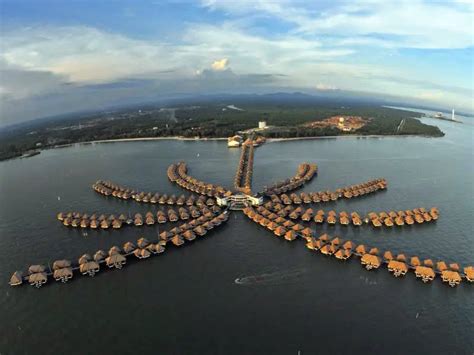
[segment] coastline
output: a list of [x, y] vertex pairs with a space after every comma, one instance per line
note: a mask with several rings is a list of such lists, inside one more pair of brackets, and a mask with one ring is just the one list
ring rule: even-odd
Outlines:
[[[126, 142], [149, 141], [175, 140], [182, 141], [227, 141], [227, 137], [209, 138], [192, 138], [176, 136], [171, 136], [167, 137], [150, 137], [128, 138], [123, 138], [100, 140], [88, 141], [72, 143], [47, 147], [35, 151], [36, 153], [30, 156], [34, 156], [39, 154], [43, 151], [71, 147], [75, 145], [87, 145], [96, 144], [115, 143]], [[308, 140], [331, 139], [346, 139], [350, 138], [361, 139], [375, 139], [395, 137], [400, 138], [414, 137], [435, 138], [441, 138], [425, 135], [338, 135], [334, 136], [326, 136], [304, 137], [274, 138], [267, 138], [266, 143], [272, 143], [290, 141]], [[5, 161], [10, 160], [31, 157], [28, 155], [19, 156], [1, 160], [0, 161]]]
[[[193, 141], [227, 141], [227, 137], [211, 138], [191, 138], [176, 136], [172, 136], [168, 137], [151, 137], [129, 138], [110, 139], [104, 140], [99, 140], [80, 142], [56, 146], [50, 148], [57, 148], [68, 147], [77, 144], [84, 145], [86, 144], [126, 142], [143, 141], [168, 140]], [[275, 138], [267, 138], [265, 142], [277, 142], [301, 140], [330, 139], [347, 138], [376, 138], [399, 137], [415, 137], [436, 138], [440, 138], [424, 135], [337, 135], [333, 136], [325, 136], [303, 137]]]

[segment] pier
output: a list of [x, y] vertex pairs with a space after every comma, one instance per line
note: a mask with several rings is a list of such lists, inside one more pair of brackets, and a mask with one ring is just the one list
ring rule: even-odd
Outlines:
[[392, 227], [396, 226], [400, 227], [406, 225], [417, 225], [425, 223], [434, 222], [439, 219], [439, 212], [437, 208], [433, 207], [428, 210], [422, 207], [409, 210], [405, 210], [385, 212], [370, 212], [363, 217], [357, 212], [348, 213], [344, 211], [337, 213], [333, 210], [327, 211], [320, 209], [316, 211], [312, 208], [305, 208], [298, 204], [294, 205], [284, 205], [280, 203], [269, 202], [265, 203], [264, 207], [281, 217], [287, 217], [291, 220], [300, 220], [304, 222], [309, 222], [313, 221], [318, 224], [326, 223], [330, 225], [351, 225], [356, 226], [369, 225], [375, 227]]
[[347, 260], [353, 256], [359, 257], [362, 265], [368, 270], [373, 270], [378, 269], [381, 265], [386, 264], [388, 270], [396, 277], [404, 276], [408, 270], [412, 270], [415, 274], [417, 278], [419, 278], [425, 283], [433, 281], [436, 275], [440, 275], [442, 281], [448, 284], [452, 287], [459, 285], [462, 280], [472, 283], [474, 280], [474, 268], [471, 266], [466, 266], [462, 270], [458, 263], [452, 263], [448, 265], [443, 261], [439, 261], [435, 264], [431, 259], [425, 259], [423, 264], [417, 255], [410, 258], [401, 253], [394, 257], [391, 251], [386, 251], [381, 257], [378, 248], [368, 247], [362, 244], [358, 245], [349, 240], [344, 241], [337, 237], [332, 238], [327, 234], [323, 234], [319, 238], [315, 238], [313, 230], [300, 224], [296, 223], [277, 215], [264, 207], [261, 206], [256, 209], [249, 207], [243, 210], [244, 214], [253, 221], [264, 227], [278, 237], [282, 237], [287, 241], [292, 241], [298, 239], [305, 241], [305, 246], [312, 251], [317, 251], [326, 256], [333, 256], [337, 259], [343, 261]]
[[167, 244], [171, 244], [178, 247], [197, 238], [202, 238], [211, 231], [228, 221], [228, 212], [225, 211], [217, 215], [207, 216], [203, 216], [184, 223], [170, 230], [160, 233], [157, 240], [150, 241], [145, 238], [141, 238], [137, 240], [136, 244], [132, 242], [125, 242], [122, 248], [115, 245], [111, 247], [107, 253], [103, 250], [99, 250], [94, 253], [93, 257], [89, 254], [84, 254], [78, 258], [77, 264], [64, 259], [55, 261], [52, 267], [41, 265], [31, 265], [26, 273], [18, 271], [13, 274], [10, 280], [10, 285], [15, 286], [27, 283], [38, 288], [45, 284], [49, 277], [53, 277], [56, 281], [65, 283], [72, 279], [74, 274], [79, 274], [92, 277], [102, 269], [122, 269], [125, 265], [129, 257], [135, 257], [139, 260], [143, 260], [155, 255], [160, 255], [165, 252]]
[[251, 195], [251, 187], [253, 171], [254, 147], [252, 140], [247, 140], [242, 146], [240, 158], [235, 177], [234, 182], [234, 188], [238, 191], [243, 193], [247, 195]]

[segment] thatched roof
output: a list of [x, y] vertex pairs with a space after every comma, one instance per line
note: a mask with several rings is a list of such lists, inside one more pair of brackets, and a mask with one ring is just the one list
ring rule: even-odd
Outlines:
[[347, 241], [343, 244], [343, 248], [347, 250], [352, 249], [356, 246], [355, 245], [352, 241], [349, 240]]
[[53, 266], [53, 270], [57, 270], [62, 268], [66, 268], [71, 266], [71, 262], [68, 260], [62, 259], [64, 260], [58, 260], [54, 261]]
[[448, 268], [445, 262], [444, 261], [440, 261], [436, 263], [437, 268], [439, 271], [443, 271], [448, 269]]
[[285, 223], [286, 219], [281, 217], [277, 217], [279, 218], [275, 219], [275, 222], [279, 224], [281, 224]]
[[369, 254], [376, 255], [380, 254], [379, 253], [379, 252], [378, 248], [375, 247], [370, 249]]
[[297, 238], [296, 233], [292, 230], [290, 230], [285, 233], [285, 239], [288, 240], [293, 240]]
[[412, 256], [414, 257], [411, 257], [410, 261], [410, 265], [415, 266], [413, 267], [419, 266], [421, 265], [421, 261], [420, 260], [417, 256]]
[[203, 235], [207, 233], [206, 229], [201, 226], [199, 226], [193, 229], [193, 230], [196, 234], [201, 235]]
[[394, 259], [393, 255], [392, 255], [391, 251], [385, 251], [385, 253], [383, 255], [384, 259], [388, 261], [390, 261]]
[[455, 271], [445, 270], [440, 274], [444, 282], [449, 282], [451, 286], [460, 282], [461, 282], [461, 277], [459, 273]]
[[94, 261], [90, 261], [81, 264], [79, 269], [81, 273], [87, 273], [91, 271], [95, 271], [95, 272], [99, 271], [100, 268], [98, 263]]
[[177, 227], [172, 228], [169, 232], [171, 234], [179, 234], [180, 232], [179, 228]]
[[45, 271], [45, 266], [41, 265], [31, 265], [28, 270], [29, 275], [30, 274], [41, 273]]
[[361, 258], [361, 262], [362, 264], [367, 266], [367, 268], [378, 268], [381, 264], [380, 258], [375, 255], [369, 254], [363, 254]]
[[272, 221], [273, 222], [271, 222], [267, 224], [267, 228], [273, 231], [274, 230], [279, 226], [278, 224]]
[[128, 254], [129, 253], [130, 253], [136, 249], [136, 246], [131, 242], [126, 242], [123, 247], [124, 252]]
[[126, 259], [123, 255], [119, 254], [113, 254], [105, 259], [108, 266], [116, 265], [120, 264], [122, 265], [126, 263]]
[[147, 258], [151, 255], [149, 251], [147, 249], [143, 249], [140, 248], [136, 249], [135, 249], [133, 253], [137, 258], [142, 259]]
[[159, 234], [160, 238], [160, 239], [165, 240], [169, 239], [172, 235], [172, 234], [167, 231], [164, 231]]
[[422, 277], [426, 278], [433, 279], [435, 278], [435, 274], [434, 270], [430, 267], [422, 266], [417, 266], [415, 269], [415, 273], [417, 277]]
[[94, 257], [93, 257], [96, 262], [98, 262], [102, 260], [106, 255], [106, 253], [102, 250], [98, 250], [94, 255]]
[[150, 243], [146, 238], [142, 237], [143, 238], [138, 239], [137, 244], [138, 247], [140, 248], [144, 248], [150, 244]]
[[66, 268], [61, 268], [54, 270], [53, 276], [56, 280], [61, 279], [67, 279], [72, 278], [73, 274], [72, 269], [69, 267], [64, 267]]
[[114, 246], [110, 248], [108, 253], [109, 255], [110, 256], [115, 254], [119, 254], [121, 251], [119, 247], [118, 246]]
[[326, 242], [330, 239], [329, 238], [328, 234], [325, 233], [321, 235], [318, 239], [322, 242]]
[[23, 280], [23, 273], [20, 271], [15, 271], [12, 275], [10, 279], [9, 284], [12, 286], [14, 286], [22, 284]]
[[274, 234], [278, 236], [283, 236], [287, 231], [284, 227], [280, 226], [279, 226], [274, 230]]
[[406, 260], [406, 256], [403, 254], [398, 254], [397, 256], [397, 260], [400, 261], [405, 262]]
[[431, 259], [428, 259], [424, 260], [424, 265], [429, 267], [433, 267], [434, 265], [433, 261]]
[[405, 272], [409, 271], [407, 265], [403, 262], [395, 260], [391, 260], [390, 262], [389, 260], [388, 266], [389, 270], [397, 270]]
[[330, 255], [332, 253], [328, 244], [325, 245], [320, 248], [320, 252], [325, 255]]
[[179, 246], [183, 244], [184, 242], [182, 238], [178, 235], [175, 235], [175, 236], [171, 238], [172, 243], [177, 246]]
[[29, 274], [28, 280], [30, 284], [39, 283], [44, 283], [47, 281], [47, 277], [46, 273], [42, 272], [37, 272], [39, 273], [34, 273], [30, 275]]
[[356, 248], [356, 252], [360, 254], [364, 254], [366, 253], [366, 249], [365, 245], [361, 244], [362, 245], [358, 245]]
[[450, 265], [449, 263], [449, 268], [453, 271], [458, 271], [460, 270], [460, 266], [456, 263], [451, 263]]
[[337, 259], [342, 259], [340, 260], [344, 259], [345, 256], [344, 253], [343, 249], [339, 249], [339, 251], [338, 249], [334, 255]]
[[466, 277], [466, 279], [470, 282], [474, 282], [474, 267], [472, 266], [468, 266], [464, 268], [464, 273]]
[[190, 230], [188, 230], [183, 233], [183, 237], [190, 241], [191, 240], [195, 239], [196, 237], [196, 235]]

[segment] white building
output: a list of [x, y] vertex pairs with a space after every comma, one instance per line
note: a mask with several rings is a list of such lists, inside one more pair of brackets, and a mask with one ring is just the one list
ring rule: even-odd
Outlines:
[[259, 121], [258, 123], [258, 127], [259, 129], [263, 129], [267, 128], [267, 124], [266, 121]]

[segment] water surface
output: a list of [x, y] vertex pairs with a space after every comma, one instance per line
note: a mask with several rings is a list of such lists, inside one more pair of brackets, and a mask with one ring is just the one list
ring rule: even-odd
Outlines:
[[[239, 213], [233, 213], [226, 225], [202, 239], [178, 249], [170, 246], [165, 254], [142, 262], [129, 263], [122, 271], [101, 272], [94, 278], [76, 277], [67, 285], [51, 282], [40, 290], [27, 286], [11, 288], [7, 283], [12, 272], [34, 263], [48, 264], [59, 258], [75, 259], [84, 253], [111, 247], [142, 236], [153, 239], [164, 227], [125, 228], [119, 231], [79, 231], [65, 228], [54, 219], [57, 212], [72, 210], [111, 213], [145, 212], [152, 207], [101, 196], [92, 191], [91, 184], [98, 179], [108, 179], [145, 190], [179, 194], [181, 190], [166, 179], [166, 167], [173, 162], [186, 160], [191, 176], [231, 187], [240, 151], [227, 148], [225, 142], [150, 141], [87, 145], [46, 151], [35, 157], [0, 163], [1, 213], [0, 234], [0, 354], [28, 354], [49, 353], [72, 354], [127, 353], [194, 354], [258, 354], [371, 353], [473, 353], [474, 307], [472, 286], [465, 283], [453, 290], [437, 280], [426, 286], [411, 274], [397, 280], [385, 270], [366, 272], [356, 260], [342, 262], [308, 251], [302, 242], [289, 243], [277, 238]], [[317, 162], [320, 175], [303, 189], [309, 191], [331, 189], [384, 176], [389, 182], [389, 190], [366, 197], [324, 205], [325, 209], [367, 212], [437, 206], [442, 214], [436, 223], [418, 226], [378, 230], [346, 227], [318, 227], [317, 234], [325, 232], [384, 250], [474, 265], [473, 208], [473, 163], [472, 126], [424, 119], [441, 127], [446, 134], [445, 138], [352, 138], [270, 143], [258, 148], [255, 155], [254, 190], [261, 189], [267, 183], [293, 175], [298, 164], [303, 161]], [[243, 287], [235, 283], [235, 278], [281, 272], [291, 275], [292, 270], [303, 270], [294, 278]]]

